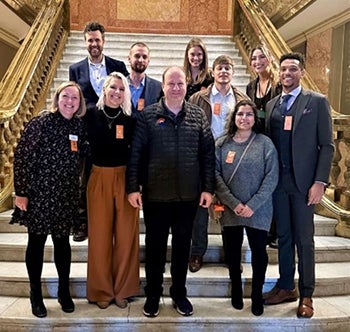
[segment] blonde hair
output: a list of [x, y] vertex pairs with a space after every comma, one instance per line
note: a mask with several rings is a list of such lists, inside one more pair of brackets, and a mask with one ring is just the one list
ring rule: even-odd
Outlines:
[[131, 94], [128, 81], [127, 80], [125, 76], [119, 72], [111, 72], [106, 78], [103, 87], [103, 92], [100, 96], [98, 101], [96, 105], [98, 109], [103, 109], [105, 105], [105, 95], [104, 93], [106, 89], [110, 84], [113, 79], [120, 79], [122, 82], [125, 90], [124, 93], [124, 100], [121, 106], [123, 113], [130, 116], [132, 112], [131, 105]]
[[79, 106], [78, 110], [75, 112], [73, 116], [80, 117], [84, 116], [86, 112], [86, 106], [84, 97], [80, 87], [76, 82], [71, 81], [67, 81], [59, 85], [54, 94], [52, 102], [50, 109], [51, 112], [57, 112], [58, 110], [58, 102], [59, 96], [63, 90], [67, 88], [68, 87], [76, 87], [78, 91], [80, 99]]

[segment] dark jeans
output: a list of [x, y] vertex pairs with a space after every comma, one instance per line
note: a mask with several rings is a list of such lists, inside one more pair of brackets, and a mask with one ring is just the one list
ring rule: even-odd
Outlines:
[[146, 263], [145, 267], [147, 284], [145, 288], [146, 297], [160, 297], [163, 292], [163, 272], [166, 261], [167, 247], [167, 242], [170, 229], [172, 234], [171, 249], [171, 268], [172, 284], [170, 288], [170, 296], [175, 300], [186, 296], [187, 292], [186, 287], [186, 280], [191, 241], [193, 222], [199, 201], [181, 202], [150, 202], [144, 199], [143, 206], [144, 218], [146, 229], [145, 237], [146, 249]]
[[232, 284], [232, 289], [237, 293], [241, 292], [242, 287], [241, 274], [241, 262], [242, 248], [244, 233], [244, 228], [245, 228], [251, 252], [251, 262], [253, 274], [252, 277], [252, 290], [251, 297], [254, 302], [258, 301], [262, 302], [262, 290], [268, 263], [268, 256], [266, 250], [267, 231], [265, 231], [253, 228], [240, 226], [233, 226], [229, 227], [224, 227], [223, 235], [224, 239], [224, 247], [226, 263], [228, 264], [230, 277]]
[[208, 243], [208, 222], [209, 218], [208, 209], [198, 206], [196, 215], [194, 219], [192, 235], [192, 242], [191, 255], [197, 255], [204, 256], [207, 249]]

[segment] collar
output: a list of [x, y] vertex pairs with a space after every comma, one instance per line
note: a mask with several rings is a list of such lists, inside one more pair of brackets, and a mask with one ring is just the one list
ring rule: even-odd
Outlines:
[[[302, 88], [300, 84], [299, 86], [290, 92], [288, 94], [293, 96], [295, 99], [300, 93]], [[287, 93], [286, 93], [282, 91], [281, 97], [282, 97], [287, 94]]]
[[105, 61], [105, 56], [103, 55], [102, 61], [99, 63], [95, 63], [91, 62], [90, 58], [88, 55], [88, 60], [89, 66], [97, 67], [97, 68], [101, 67], [105, 67], [106, 66]]
[[[218, 90], [215, 85], [215, 84], [214, 82], [211, 92], [213, 96], [214, 96], [218, 94], [221, 94]], [[231, 85], [228, 91], [225, 96], [227, 96], [231, 94], [232, 96], [233, 94], [233, 90]]]
[[[145, 86], [145, 85], [146, 73], [140, 83], [140, 86]], [[132, 85], [131, 76], [130, 74], [127, 78], [129, 85]]]

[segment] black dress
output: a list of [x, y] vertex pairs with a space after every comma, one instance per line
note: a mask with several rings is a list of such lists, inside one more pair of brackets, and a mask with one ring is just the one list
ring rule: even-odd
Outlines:
[[[58, 111], [54, 113], [48, 112], [31, 120], [27, 125], [15, 152], [14, 161], [14, 180], [15, 192], [17, 196], [28, 197], [28, 203], [27, 212], [21, 214], [20, 220], [13, 217], [11, 223], [18, 222], [28, 227], [28, 232], [43, 235], [52, 234], [56, 236], [66, 236], [71, 233], [71, 229], [78, 216], [79, 190], [79, 179], [80, 157], [88, 153], [89, 148], [83, 123], [81, 119], [74, 117], [69, 120], [65, 118]], [[77, 139], [77, 147], [72, 147], [71, 141]]]
[[187, 90], [185, 98], [186, 101], [188, 101], [191, 96], [195, 93], [201, 90], [206, 88], [211, 84], [215, 81], [214, 80], [210, 73], [208, 73], [205, 78], [201, 83], [188, 83], [187, 86]]

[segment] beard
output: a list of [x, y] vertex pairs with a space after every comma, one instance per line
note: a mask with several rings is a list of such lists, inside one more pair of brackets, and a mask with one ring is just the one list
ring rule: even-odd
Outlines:
[[132, 63], [131, 68], [134, 72], [142, 74], [140, 73], [142, 73], [146, 70], [147, 66], [142, 64], [133, 64]]
[[92, 59], [98, 59], [102, 54], [102, 49], [98, 47], [92, 47], [94, 48], [89, 48], [88, 50], [89, 54]]

